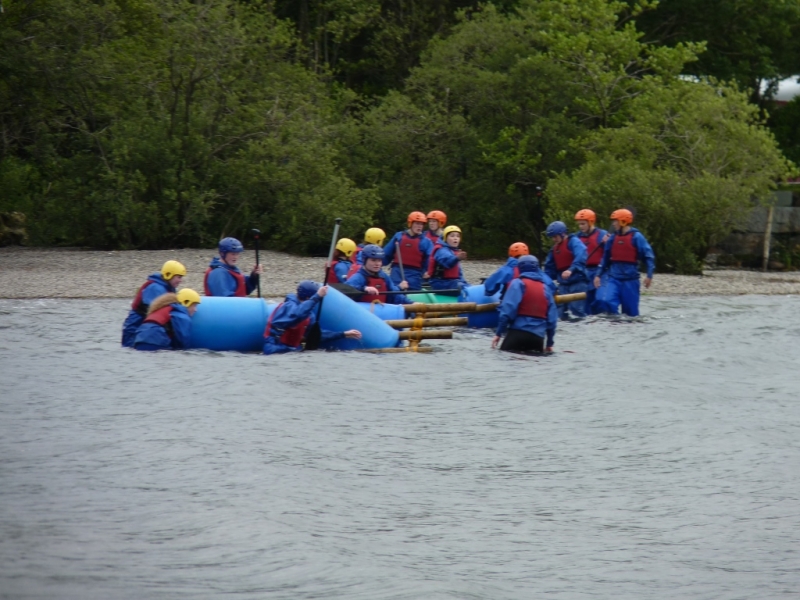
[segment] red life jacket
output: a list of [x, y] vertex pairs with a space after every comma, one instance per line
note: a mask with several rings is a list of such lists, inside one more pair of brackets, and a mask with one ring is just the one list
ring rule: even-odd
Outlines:
[[435, 261], [435, 255], [437, 251], [446, 246], [438, 239], [429, 258], [427, 272], [430, 277], [438, 279], [459, 279], [459, 260], [450, 268], [446, 269]]
[[[245, 276], [238, 272], [227, 269], [225, 270], [234, 278], [238, 284], [234, 293], [234, 297], [247, 297]], [[212, 296], [212, 295], [208, 286], [208, 279], [209, 275], [214, 269], [213, 267], [209, 267], [205, 272], [204, 279], [204, 287], [205, 295]], [[218, 268], [225, 268], [223, 267], [215, 267]]]
[[146, 316], [149, 306], [149, 305], [143, 303], [142, 300], [144, 290], [155, 282], [151, 280], [148, 280], [141, 286], [136, 295], [130, 308], [142, 316]]
[[[335, 284], [342, 283], [336, 274], [335, 269], [333, 264], [329, 270], [328, 275], [325, 282], [327, 284]], [[351, 261], [344, 259], [340, 259], [336, 262], [351, 264]], [[351, 265], [350, 270], [352, 270], [352, 265]], [[349, 276], [349, 270], [348, 272], [348, 278]]]
[[427, 229], [424, 233], [425, 237], [428, 239], [435, 245], [442, 242], [442, 238], [439, 235], [431, 233], [431, 231]]
[[611, 254], [611, 262], [618, 262], [636, 264], [638, 261], [638, 252], [633, 243], [633, 231], [626, 234], [616, 234], [612, 243]]
[[525, 290], [517, 312], [518, 316], [522, 316], [535, 317], [543, 319], [547, 318], [548, 303], [547, 298], [544, 292], [544, 283], [537, 281], [523, 278], [519, 280], [525, 285]]
[[556, 268], [560, 272], [568, 269], [571, 265], [574, 259], [574, 255], [568, 246], [569, 238], [565, 237], [562, 241], [554, 246], [552, 250]]
[[[422, 235], [414, 237], [409, 236], [406, 232], [403, 232], [399, 244], [399, 249], [404, 267], [411, 267], [419, 269], [423, 268], [423, 254], [420, 248], [420, 242], [424, 239]], [[396, 252], [393, 260], [393, 264], [399, 264]]]
[[171, 322], [172, 305], [167, 306], [153, 312], [144, 319], [144, 323], [154, 323], [163, 327], [170, 338], [174, 338], [174, 334]]
[[595, 267], [599, 265], [602, 260], [604, 250], [602, 249], [595, 251], [600, 245], [600, 230], [595, 228], [595, 230], [587, 236], [583, 237], [578, 235], [579, 239], [585, 244], [587, 251], [587, 257], [586, 267]]
[[357, 299], [358, 302], [367, 302], [369, 303], [377, 300], [383, 303], [387, 303], [387, 296], [381, 292], [387, 291], [389, 287], [387, 282], [381, 277], [379, 275], [373, 276], [365, 271], [366, 280], [365, 287], [374, 287], [379, 290], [379, 295], [365, 294]]
[[361, 269], [362, 265], [357, 263], [353, 263], [348, 271], [347, 275], [346, 276], [346, 280], [353, 276], [354, 275]]
[[[312, 317], [307, 317], [306, 319], [290, 327], [287, 327], [278, 339], [279, 343], [295, 348], [299, 347], [303, 339], [306, 330]], [[277, 312], [284, 303], [280, 303], [272, 312], [266, 326], [264, 334], [265, 338], [270, 337], [271, 325], [273, 318]]]
[[503, 294], [501, 297], [502, 298], [510, 285], [513, 281], [514, 280], [519, 278], [520, 274], [520, 272], [518, 266], [515, 266], [513, 270], [513, 274], [512, 279], [507, 282], [504, 287]]

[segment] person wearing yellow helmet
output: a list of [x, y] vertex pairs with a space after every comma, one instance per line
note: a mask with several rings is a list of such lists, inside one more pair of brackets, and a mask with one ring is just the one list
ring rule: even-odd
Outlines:
[[136, 331], [141, 325], [148, 312], [149, 306], [155, 299], [166, 293], [176, 293], [178, 288], [187, 272], [185, 266], [176, 260], [170, 260], [165, 262], [159, 272], [151, 274], [143, 285], [138, 290], [132, 303], [131, 308], [123, 324], [122, 337], [122, 347], [133, 347]]
[[191, 320], [202, 300], [196, 291], [189, 289], [183, 289], [176, 294], [172, 293], [163, 294], [154, 300], [149, 308], [148, 314], [137, 331], [134, 341], [134, 349], [142, 351], [150, 351], [188, 348], [191, 338]]
[[381, 229], [377, 227], [373, 227], [366, 230], [364, 237], [363, 242], [357, 245], [357, 251], [355, 257], [354, 264], [349, 273], [348, 277], [356, 273], [360, 268], [363, 263], [362, 251], [365, 246], [370, 245], [375, 245], [382, 247], [386, 238], [386, 233]]
[[[459, 296], [460, 290], [469, 285], [462, 274], [461, 261], [466, 258], [466, 253], [460, 249], [462, 231], [458, 226], [452, 225], [445, 228], [443, 232], [443, 239], [436, 243], [430, 257], [427, 272], [431, 289], [435, 291], [442, 290], [449, 290], [449, 295]], [[459, 290], [454, 293], [450, 290]]]
[[341, 238], [336, 244], [333, 255], [333, 263], [328, 271], [328, 275], [325, 284], [338, 283], [344, 283], [353, 265], [351, 258], [356, 251], [357, 247], [353, 240], [346, 238]]
[[385, 254], [383, 265], [392, 265], [391, 272], [391, 279], [402, 289], [420, 290], [422, 286], [422, 280], [427, 277], [427, 267], [430, 255], [433, 250], [433, 244], [423, 234], [424, 227], [427, 222], [426, 214], [418, 211], [412, 211], [407, 217], [407, 230], [396, 233], [384, 248]]

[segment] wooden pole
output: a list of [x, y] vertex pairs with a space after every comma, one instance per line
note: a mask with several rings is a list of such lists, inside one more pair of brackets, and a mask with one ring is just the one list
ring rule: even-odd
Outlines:
[[454, 333], [450, 330], [412, 330], [408, 331], [399, 331], [399, 339], [404, 340], [418, 341], [428, 339], [452, 339]]
[[407, 328], [413, 328], [417, 329], [425, 327], [452, 326], [463, 326], [468, 324], [468, 317], [455, 317], [453, 318], [425, 318], [394, 320], [388, 320], [384, 322], [391, 327], [400, 329]]
[[[584, 300], [587, 297], [585, 292], [557, 295], [554, 297], [556, 304], [562, 304], [580, 300]], [[486, 312], [490, 312], [498, 308], [499, 303], [478, 304], [473, 312], [479, 313]]]
[[768, 266], [772, 231], [772, 227], [774, 211], [774, 206], [770, 204], [768, 211], [766, 227], [763, 248], [762, 270], [767, 272]]
[[380, 354], [389, 353], [407, 353], [411, 352], [418, 353], [430, 353], [434, 352], [434, 348], [429, 346], [420, 346], [410, 346], [398, 348], [388, 348], [364, 349], [356, 350], [356, 352]]
[[473, 312], [477, 305], [474, 303], [465, 303], [431, 304], [416, 303], [403, 306], [406, 313], [431, 312], [451, 312], [460, 313]]

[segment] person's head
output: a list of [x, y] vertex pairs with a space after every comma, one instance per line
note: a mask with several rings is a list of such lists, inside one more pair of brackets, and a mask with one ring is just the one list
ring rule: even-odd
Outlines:
[[365, 270], [371, 274], [376, 274], [381, 269], [383, 260], [385, 254], [382, 248], [376, 245], [371, 244], [366, 246], [362, 250], [362, 256]]
[[177, 294], [177, 299], [180, 304], [187, 308], [187, 310], [190, 316], [194, 316], [195, 313], [201, 301], [199, 294], [195, 291], [189, 288], [180, 290]]
[[413, 211], [408, 215], [407, 222], [408, 229], [415, 235], [421, 234], [427, 221], [426, 215], [424, 213], [417, 211]]
[[529, 250], [527, 245], [522, 242], [516, 242], [511, 244], [508, 251], [508, 256], [511, 258], [518, 258], [521, 256], [529, 254]]
[[591, 232], [595, 225], [596, 219], [596, 214], [591, 209], [583, 209], [576, 212], [574, 219], [575, 219], [579, 229], [583, 233], [587, 233]]
[[610, 216], [612, 225], [616, 231], [623, 231], [625, 227], [628, 227], [633, 221], [633, 215], [631, 211], [627, 209], [617, 209]]
[[164, 263], [161, 269], [162, 278], [172, 286], [172, 288], [177, 288], [182, 283], [183, 277], [185, 277], [187, 272], [185, 266], [180, 262], [173, 260], [169, 260]]
[[296, 292], [298, 300], [303, 301], [308, 299], [318, 292], [320, 286], [318, 283], [308, 280], [304, 280], [299, 283]]
[[226, 237], [220, 241], [218, 247], [220, 256], [223, 262], [224, 262], [230, 266], [235, 266], [237, 263], [240, 255], [244, 249], [242, 244], [238, 239], [231, 237]]
[[349, 259], [354, 252], [356, 251], [357, 247], [354, 241], [350, 239], [346, 238], [341, 238], [337, 243], [335, 247], [334, 259], [343, 257]]
[[563, 241], [566, 237], [568, 231], [566, 225], [560, 221], [556, 221], [549, 224], [546, 230], [546, 234], [549, 238], [553, 239], [554, 243], [559, 243]]
[[517, 267], [520, 273], [534, 272], [539, 270], [539, 261], [535, 256], [531, 255], [526, 255], [519, 257]]
[[443, 239], [447, 245], [453, 248], [458, 248], [460, 244], [462, 234], [461, 230], [458, 226], [452, 225], [445, 228], [443, 232]]
[[365, 233], [364, 238], [365, 244], [372, 244], [380, 246], [383, 246], [386, 237], [386, 233], [382, 229], [375, 227], [368, 229]]
[[445, 226], [447, 221], [446, 213], [438, 210], [433, 210], [427, 214], [428, 229], [432, 232], [436, 232]]

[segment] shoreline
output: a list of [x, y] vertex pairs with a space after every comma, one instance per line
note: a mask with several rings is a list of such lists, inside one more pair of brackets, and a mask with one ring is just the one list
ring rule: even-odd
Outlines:
[[[202, 295], [204, 271], [217, 249], [195, 249], [140, 251], [104, 251], [62, 248], [0, 247], [0, 299], [37, 299], [50, 298], [95, 299], [121, 298], [132, 299], [141, 284], [167, 260], [178, 260], [186, 266], [188, 272], [181, 287], [194, 289]], [[800, 295], [800, 272], [765, 272], [734, 269], [705, 270], [702, 276], [692, 276], [655, 273], [651, 289], [642, 291], [642, 296], [777, 295]], [[278, 299], [294, 291], [298, 282], [304, 279], [320, 280], [324, 271], [325, 258], [302, 257], [262, 249], [259, 254], [265, 272], [262, 278], [262, 297]], [[471, 283], [478, 283], [503, 264], [505, 260], [468, 260], [463, 263], [464, 277]], [[243, 271], [249, 271], [255, 263], [255, 252], [247, 249], [239, 261]]]

